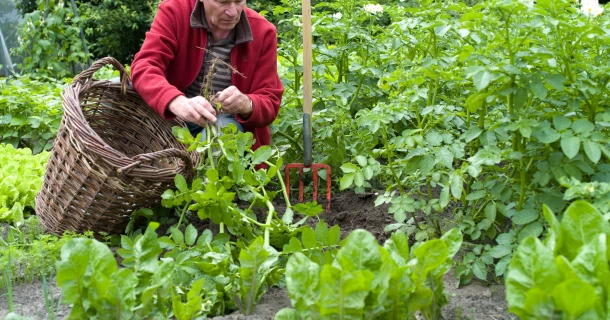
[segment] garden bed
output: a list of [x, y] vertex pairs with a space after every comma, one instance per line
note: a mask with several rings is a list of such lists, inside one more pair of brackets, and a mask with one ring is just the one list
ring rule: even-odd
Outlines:
[[[450, 271], [444, 278], [446, 289], [449, 296], [449, 302], [443, 311], [443, 318], [448, 319], [456, 319], [460, 318], [473, 319], [512, 319], [508, 313], [503, 285], [491, 285], [475, 280], [470, 284], [461, 288], [457, 288], [458, 282]], [[331, 212], [321, 214], [320, 217], [330, 225], [339, 224], [343, 238], [353, 230], [361, 228], [370, 231], [382, 244], [389, 235], [384, 232], [384, 227], [393, 222], [393, 218], [387, 213], [387, 205], [374, 207], [375, 195], [359, 196], [349, 193], [343, 193], [333, 197], [331, 203]], [[14, 285], [13, 290], [13, 295], [15, 311], [24, 316], [28, 316], [37, 319], [43, 319], [46, 312], [41, 281], [28, 284]], [[290, 300], [285, 289], [272, 288], [263, 297], [257, 306], [254, 315], [246, 317], [238, 313], [221, 317], [217, 317], [214, 319], [273, 319], [274, 314], [281, 309], [290, 306]], [[7, 312], [6, 292], [2, 292], [0, 302], [0, 317], [4, 317]], [[69, 310], [65, 305], [58, 308], [57, 319], [67, 316]], [[55, 301], [59, 300], [60, 294], [59, 288], [54, 288], [49, 295]]]

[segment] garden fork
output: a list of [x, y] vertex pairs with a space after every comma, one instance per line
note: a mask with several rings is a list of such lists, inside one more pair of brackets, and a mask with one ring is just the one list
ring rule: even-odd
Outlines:
[[316, 163], [312, 163], [312, 65], [312, 39], [311, 16], [311, 9], [310, 0], [302, 0], [303, 50], [303, 141], [304, 163], [290, 163], [285, 166], [285, 178], [288, 191], [290, 194], [290, 169], [298, 169], [299, 177], [299, 202], [303, 202], [304, 185], [303, 178], [303, 169], [310, 168], [313, 174], [313, 199], [317, 201], [318, 185], [318, 171], [322, 169], [326, 170], [326, 181], [327, 185], [326, 196], [327, 201], [326, 212], [330, 211], [331, 189], [331, 168], [326, 164]]

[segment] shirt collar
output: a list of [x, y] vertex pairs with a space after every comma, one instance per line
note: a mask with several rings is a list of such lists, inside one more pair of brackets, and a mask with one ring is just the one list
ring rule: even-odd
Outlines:
[[[239, 21], [231, 32], [228, 38], [230, 40], [234, 40], [235, 45], [249, 42], [253, 40], [252, 31], [248, 20], [246, 14], [245, 10], [243, 10], [240, 17]], [[203, 28], [210, 32], [209, 27], [205, 18], [205, 12], [203, 4], [200, 0], [196, 0], [195, 6], [192, 13], [190, 17], [190, 23], [191, 27], [196, 28]], [[216, 38], [215, 41], [219, 41]]]

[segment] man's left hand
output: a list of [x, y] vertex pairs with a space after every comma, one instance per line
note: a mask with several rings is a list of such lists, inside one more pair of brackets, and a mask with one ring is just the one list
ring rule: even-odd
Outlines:
[[252, 113], [252, 102], [248, 96], [244, 94], [238, 89], [234, 86], [230, 86], [221, 92], [218, 97], [217, 102], [220, 102], [222, 106], [221, 113], [235, 114], [239, 114], [246, 119], [249, 118]]

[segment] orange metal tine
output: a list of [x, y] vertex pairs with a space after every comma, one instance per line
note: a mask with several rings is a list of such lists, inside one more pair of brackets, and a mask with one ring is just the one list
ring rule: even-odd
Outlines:
[[290, 169], [298, 169], [299, 175], [299, 202], [303, 202], [304, 194], [303, 169], [306, 168], [312, 168], [314, 189], [313, 192], [313, 200], [317, 202], [318, 190], [318, 180], [319, 176], [318, 171], [322, 169], [326, 170], [326, 179], [327, 185], [326, 196], [327, 204], [325, 209], [326, 213], [330, 211], [331, 194], [331, 169], [329, 165], [325, 164], [314, 163], [310, 166], [306, 166], [305, 164], [301, 163], [290, 163], [285, 166], [285, 176], [287, 191], [290, 197], [291, 190], [290, 185]]

